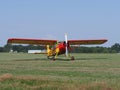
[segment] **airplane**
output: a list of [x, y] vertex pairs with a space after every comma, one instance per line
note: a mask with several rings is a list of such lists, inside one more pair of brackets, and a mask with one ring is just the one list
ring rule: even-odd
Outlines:
[[75, 59], [74, 56], [70, 56], [68, 53], [69, 49], [70, 51], [70, 46], [75, 45], [87, 45], [98, 44], [102, 44], [108, 41], [106, 40], [108, 39], [103, 39], [89, 40], [68, 40], [67, 38], [67, 34], [65, 34], [65, 41], [52, 40], [42, 39], [34, 39], [20, 38], [9, 38], [7, 42], [9, 44], [26, 44], [39, 45], [46, 46], [47, 50], [47, 58], [49, 59], [56, 60], [56, 57], [59, 55], [65, 54], [68, 58], [69, 56], [71, 60], [74, 60]]

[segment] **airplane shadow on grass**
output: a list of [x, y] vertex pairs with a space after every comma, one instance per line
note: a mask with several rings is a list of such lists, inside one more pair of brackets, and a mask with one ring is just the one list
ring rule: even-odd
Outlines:
[[13, 61], [72, 61], [69, 59], [57, 58], [55, 60], [51, 59], [43, 58], [37, 58], [33, 59], [17, 59]]
[[109, 58], [77, 58], [74, 60], [104, 60]]
[[[70, 59], [71, 58], [64, 58], [58, 57], [60, 58], [56, 58], [55, 60], [44, 58], [37, 58], [29, 59], [31, 58], [27, 59], [17, 59], [13, 61], [75, 61]], [[76, 61], [81, 60], [105, 60], [109, 58], [102, 58], [98, 57], [100, 58], [75, 58], [75, 60], [78, 60]]]
[[41, 61], [48, 60], [50, 59], [44, 58], [34, 58], [30, 59], [32, 58], [29, 58], [25, 59], [16, 59], [13, 61]]

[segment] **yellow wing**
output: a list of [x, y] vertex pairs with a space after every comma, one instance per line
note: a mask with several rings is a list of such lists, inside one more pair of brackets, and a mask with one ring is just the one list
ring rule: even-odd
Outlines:
[[29, 44], [42, 45], [53, 45], [58, 42], [56, 41], [58, 40], [49, 40], [35, 39], [31, 39], [17, 38], [12, 38], [8, 39], [7, 43], [20, 44]]
[[108, 40], [104, 39], [101, 39], [97, 40], [68, 40], [68, 43], [71, 45], [83, 45], [96, 44], [102, 44], [106, 42]]

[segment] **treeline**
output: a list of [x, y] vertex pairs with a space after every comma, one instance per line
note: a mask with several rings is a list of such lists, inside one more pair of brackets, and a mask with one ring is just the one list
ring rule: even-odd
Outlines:
[[47, 47], [42, 46], [32, 45], [16, 45], [6, 44], [4, 47], [0, 47], [0, 52], [11, 52], [9, 51], [18, 52], [28, 52], [28, 50], [43, 50]]
[[[120, 51], [120, 44], [118, 43], [116, 43], [110, 47], [98, 47], [100, 46], [92, 47], [79, 46], [75, 47], [77, 46], [71, 46], [70, 51], [68, 52], [77, 53], [119, 53]], [[16, 45], [6, 44], [4, 47], [0, 47], [0, 52], [10, 52], [11, 50], [15, 52], [28, 52], [28, 50], [44, 50], [47, 48], [44, 46], [30, 45], [24, 46], [26, 45]]]

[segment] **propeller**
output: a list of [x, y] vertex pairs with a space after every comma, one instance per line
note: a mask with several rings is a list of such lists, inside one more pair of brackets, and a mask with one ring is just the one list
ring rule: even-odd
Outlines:
[[67, 38], [67, 34], [65, 32], [65, 38], [66, 48], [66, 52], [65, 53], [68, 58], [68, 47], [67, 46], [68, 42]]

